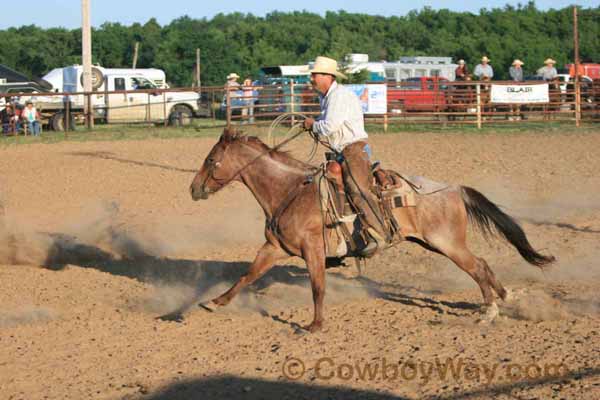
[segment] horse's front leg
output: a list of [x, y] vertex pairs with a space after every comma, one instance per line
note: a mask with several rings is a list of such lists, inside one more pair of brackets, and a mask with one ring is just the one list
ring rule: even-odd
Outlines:
[[314, 305], [314, 317], [312, 323], [305, 328], [311, 332], [315, 332], [321, 329], [323, 324], [323, 305], [325, 293], [325, 257], [324, 246], [321, 240], [316, 240], [310, 245], [303, 245], [302, 254], [307, 266], [310, 278]]
[[254, 282], [266, 272], [273, 267], [274, 263], [278, 260], [288, 257], [288, 254], [278, 247], [266, 242], [258, 252], [247, 274], [241, 277], [236, 284], [232, 286], [229, 290], [220, 296], [212, 300], [215, 305], [222, 306], [227, 305], [240, 291], [240, 290]]

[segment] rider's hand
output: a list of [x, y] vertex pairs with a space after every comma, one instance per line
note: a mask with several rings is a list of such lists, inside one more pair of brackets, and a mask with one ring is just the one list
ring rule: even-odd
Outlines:
[[313, 125], [315, 121], [313, 118], [308, 118], [304, 120], [304, 128], [308, 130], [311, 130]]

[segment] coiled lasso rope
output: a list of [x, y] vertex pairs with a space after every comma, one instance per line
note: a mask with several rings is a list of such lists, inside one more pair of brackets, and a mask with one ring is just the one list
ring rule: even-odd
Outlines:
[[[281, 148], [286, 144], [300, 136], [301, 134], [306, 133], [310, 135], [312, 140], [312, 147], [307, 160], [299, 160], [309, 164], [314, 157], [317, 151], [319, 143], [318, 137], [304, 128], [304, 121], [309, 117], [304, 114], [296, 112], [288, 112], [280, 115], [274, 119], [269, 128], [267, 139], [270, 146]], [[278, 145], [276, 142], [276, 132], [282, 125], [289, 125], [290, 127], [284, 135]]]

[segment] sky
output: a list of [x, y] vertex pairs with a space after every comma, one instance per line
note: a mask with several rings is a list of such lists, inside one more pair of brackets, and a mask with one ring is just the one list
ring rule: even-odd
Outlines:
[[[420, 9], [426, 6], [436, 9], [448, 8], [454, 11], [468, 11], [476, 13], [482, 8], [498, 8], [507, 4], [516, 5], [520, 3], [526, 4], [527, 0], [516, 1], [506, 0], [475, 1], [465, 0], [461, 1], [385, 0], [306, 0], [302, 1], [260, 0], [251, 1], [215, 0], [90, 0], [91, 4], [92, 25], [97, 27], [106, 22], [117, 22], [127, 25], [137, 22], [144, 23], [154, 17], [162, 26], [181, 16], [187, 15], [193, 18], [210, 18], [219, 13], [231, 13], [235, 12], [250, 13], [261, 16], [273, 11], [306, 11], [323, 14], [327, 11], [335, 11], [344, 10], [348, 12], [388, 16], [402, 16], [414, 9]], [[77, 28], [81, 25], [80, 0], [28, 0], [25, 13], [22, 2], [16, 1], [2, 0], [3, 4], [0, 22], [0, 29], [5, 29], [12, 26], [35, 25], [45, 28], [54, 27]], [[586, 8], [598, 6], [598, 0], [537, 0], [536, 5], [539, 9], [562, 8], [575, 3]]]

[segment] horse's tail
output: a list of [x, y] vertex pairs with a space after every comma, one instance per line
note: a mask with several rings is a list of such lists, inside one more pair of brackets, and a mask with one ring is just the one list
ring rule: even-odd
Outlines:
[[491, 235], [498, 233], [506, 240], [516, 248], [519, 253], [527, 262], [540, 268], [555, 261], [555, 257], [542, 255], [533, 249], [520, 225], [510, 216], [505, 213], [496, 205], [478, 191], [469, 187], [461, 186], [461, 196], [465, 205], [468, 217], [471, 222], [479, 228], [484, 235]]

